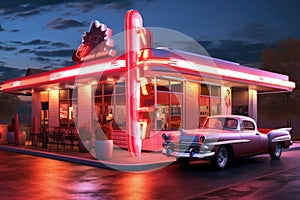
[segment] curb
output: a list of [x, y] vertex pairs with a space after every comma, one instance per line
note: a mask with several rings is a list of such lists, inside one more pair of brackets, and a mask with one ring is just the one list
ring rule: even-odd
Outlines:
[[89, 159], [66, 155], [62, 155], [50, 152], [45, 152], [37, 150], [26, 149], [22, 148], [6, 146], [4, 145], [0, 145], [0, 150], [17, 153], [25, 154], [40, 157], [62, 161], [68, 162], [81, 165], [85, 165], [100, 168], [112, 170], [122, 169], [122, 171], [131, 172], [138, 172], [150, 170], [157, 169], [164, 166], [170, 165], [172, 163], [169, 161], [156, 162], [137, 164], [120, 164], [109, 162]]
[[[122, 169], [122, 171], [131, 172], [140, 172], [149, 170], [158, 169], [164, 166], [166, 166], [176, 162], [177, 161], [172, 162], [168, 161], [141, 163], [143, 164], [119, 164], [111, 162], [106, 161], [92, 160], [93, 159], [80, 158], [75, 156], [63, 155], [50, 152], [45, 152], [37, 150], [20, 148], [18, 147], [14, 147], [10, 146], [0, 145], [0, 150], [17, 153], [24, 154], [56, 160], [68, 162], [76, 164], [83, 165], [100, 168], [112, 170]], [[299, 142], [296, 146], [295, 143], [290, 148], [286, 149], [283, 150], [285, 151], [291, 151], [300, 150], [300, 144]]]

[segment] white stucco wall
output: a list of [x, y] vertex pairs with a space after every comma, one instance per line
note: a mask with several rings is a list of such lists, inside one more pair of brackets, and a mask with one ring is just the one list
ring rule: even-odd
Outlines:
[[33, 119], [36, 118], [37, 126], [38, 127], [40, 127], [40, 120], [41, 122], [40, 113], [41, 106], [40, 99], [40, 94], [39, 92], [36, 92], [32, 93], [32, 122], [33, 124]]
[[53, 90], [49, 91], [49, 127], [58, 127], [59, 125], [59, 90]]
[[199, 124], [200, 113], [199, 108], [198, 97], [199, 99], [199, 83], [191, 82], [186, 82], [185, 87], [185, 96], [184, 94], [185, 100], [185, 113], [183, 107], [183, 113], [182, 118], [183, 116], [184, 126], [182, 126], [186, 129], [193, 129], [198, 128]]
[[249, 117], [253, 118], [256, 122], [257, 120], [257, 90], [251, 89], [249, 89], [248, 92], [248, 113]]
[[92, 126], [92, 99], [92, 87], [89, 83], [88, 85], [79, 86], [78, 89], [78, 95], [77, 108], [78, 106], [77, 122], [79, 127], [85, 125]]

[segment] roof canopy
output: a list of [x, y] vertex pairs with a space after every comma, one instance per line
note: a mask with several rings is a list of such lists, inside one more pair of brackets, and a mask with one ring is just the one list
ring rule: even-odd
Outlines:
[[[147, 66], [146, 71], [151, 72], [150, 74], [162, 72], [166, 73], [171, 76], [178, 74], [188, 78], [201, 81], [204, 77], [207, 80], [221, 80], [223, 84], [236, 87], [253, 87], [260, 92], [283, 92], [292, 91], [295, 87], [295, 83], [290, 81], [288, 76], [248, 67], [242, 66], [237, 63], [227, 61], [191, 53], [177, 50], [161, 49], [144, 49], [137, 63], [139, 67]], [[67, 85], [73, 85], [77, 79], [82, 78], [88, 81], [92, 81], [100, 73], [102, 78], [116, 77], [121, 76], [125, 73], [125, 56], [116, 56], [82, 63], [54, 70], [31, 75], [6, 81], [1, 86], [1, 90], [6, 93], [11, 93], [29, 95], [34, 91], [41, 90], [45, 90], [49, 88], [63, 88]]]

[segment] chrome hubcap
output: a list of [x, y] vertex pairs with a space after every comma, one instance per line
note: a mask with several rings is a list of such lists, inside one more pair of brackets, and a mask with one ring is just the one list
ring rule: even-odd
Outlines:
[[274, 152], [277, 157], [280, 156], [282, 149], [281, 144], [279, 143], [277, 143], [275, 148], [275, 152]]
[[220, 167], [224, 167], [226, 165], [228, 158], [228, 152], [224, 149], [220, 149], [220, 150], [218, 154], [218, 163]]

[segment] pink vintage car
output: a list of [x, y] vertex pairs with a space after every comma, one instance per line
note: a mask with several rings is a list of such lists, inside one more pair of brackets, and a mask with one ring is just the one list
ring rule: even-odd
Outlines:
[[216, 116], [212, 116], [207, 118], [202, 128], [193, 130], [184, 130], [168, 132], [163, 133], [162, 136], [164, 140], [163, 147], [163, 153], [167, 156], [172, 156], [176, 158], [178, 163], [183, 166], [187, 166], [190, 161], [197, 160], [209, 159], [217, 168], [224, 169], [231, 160], [251, 156], [262, 154], [270, 154], [271, 159], [279, 159], [283, 149], [288, 148], [292, 144], [290, 132], [291, 128], [283, 128], [272, 130], [265, 134], [258, 131], [256, 123], [253, 119], [248, 117], [235, 115], [220, 115]]

